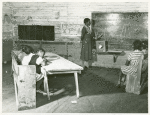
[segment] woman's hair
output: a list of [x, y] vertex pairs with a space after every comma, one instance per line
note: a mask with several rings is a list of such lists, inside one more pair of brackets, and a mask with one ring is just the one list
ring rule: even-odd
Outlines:
[[136, 50], [141, 50], [142, 44], [143, 43], [139, 40], [135, 40], [133, 43], [133, 49]]
[[85, 18], [84, 20], [84, 24], [85, 24], [89, 21], [91, 20], [89, 18]]
[[30, 46], [25, 45], [22, 50], [24, 52], [27, 54], [33, 53], [33, 48]]

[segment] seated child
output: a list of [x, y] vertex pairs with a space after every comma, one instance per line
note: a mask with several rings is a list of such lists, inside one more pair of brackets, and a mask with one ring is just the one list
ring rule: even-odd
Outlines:
[[144, 54], [143, 53], [141, 50], [141, 46], [142, 44], [140, 40], [135, 40], [133, 43], [133, 49], [134, 51], [129, 54], [125, 65], [123, 66], [121, 66], [121, 70], [119, 76], [119, 78], [117, 86], [118, 87], [122, 86], [121, 85], [121, 81], [123, 76], [124, 76], [124, 80], [122, 81], [125, 81], [125, 76], [128, 74], [134, 75], [135, 73], [136, 72], [137, 72], [138, 61], [139, 57], [140, 57]]
[[141, 75], [142, 73], [141, 78], [141, 85], [143, 85], [147, 80], [148, 82], [148, 41], [142, 41], [142, 50], [144, 54], [144, 60], [143, 58], [142, 68], [141, 73], [142, 71]]
[[37, 88], [37, 91], [39, 89], [43, 81], [44, 74], [42, 69], [40, 68], [45, 65], [45, 61], [44, 61], [43, 57], [45, 53], [46, 52], [42, 49], [40, 49], [38, 50], [36, 55], [32, 53], [32, 51], [31, 47], [25, 47], [25, 50], [24, 50], [27, 55], [24, 57], [22, 61], [22, 65], [35, 65], [36, 67], [36, 76], [37, 86], [36, 84]]
[[24, 56], [28, 55], [24, 52], [26, 45], [22, 45], [21, 48], [21, 49], [18, 55], [19, 62], [21, 65], [22, 61], [22, 60], [24, 57]]

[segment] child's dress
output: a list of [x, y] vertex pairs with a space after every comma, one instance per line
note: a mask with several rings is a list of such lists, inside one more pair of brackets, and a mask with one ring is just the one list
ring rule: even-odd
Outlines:
[[30, 53], [30, 54], [24, 57], [22, 61], [22, 65], [35, 65], [36, 67], [36, 81], [38, 81], [42, 79], [44, 77], [42, 67], [41, 69], [41, 64], [40, 63], [44, 60], [42, 58], [37, 55], [36, 55], [32, 53]]
[[20, 61], [21, 63], [22, 61], [24, 57], [24, 56], [28, 55], [23, 52], [21, 52], [18, 54], [18, 58]]
[[122, 73], [127, 75], [128, 74], [134, 75], [137, 71], [138, 63], [139, 63], [138, 59], [143, 55], [143, 52], [138, 50], [136, 50], [131, 53], [129, 55], [127, 60], [130, 61], [130, 65], [128, 66], [125, 65], [121, 66], [121, 69]]

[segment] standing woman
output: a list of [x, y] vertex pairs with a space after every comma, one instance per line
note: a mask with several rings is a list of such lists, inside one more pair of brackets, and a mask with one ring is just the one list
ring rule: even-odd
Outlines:
[[89, 18], [85, 18], [84, 21], [84, 25], [82, 29], [81, 36], [81, 42], [82, 44], [81, 53], [82, 67], [85, 67], [84, 62], [87, 62], [87, 67], [91, 66], [90, 65], [91, 60], [92, 62], [92, 50], [94, 46], [93, 45], [94, 40], [95, 36], [94, 32], [92, 30], [91, 32], [90, 25], [91, 23]]

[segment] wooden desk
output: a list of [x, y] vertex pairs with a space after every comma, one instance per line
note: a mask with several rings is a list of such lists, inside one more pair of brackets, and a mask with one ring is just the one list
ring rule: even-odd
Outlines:
[[74, 73], [75, 80], [76, 90], [76, 94], [79, 99], [79, 92], [78, 77], [78, 73], [80, 73], [82, 72], [80, 71], [84, 69], [80, 66], [60, 56], [56, 54], [52, 53], [46, 52], [45, 56], [58, 56], [59, 58], [50, 62], [53, 62], [48, 65], [43, 67], [47, 72], [47, 74], [63, 74], [70, 73]]
[[[43, 67], [46, 71], [48, 75], [49, 74], [63, 74], [70, 73], [74, 73], [76, 88], [76, 93], [78, 98], [79, 96], [79, 92], [78, 77], [78, 73], [81, 73], [81, 70], [83, 70], [83, 67], [80, 66], [60, 56], [56, 54], [48, 52], [47, 53], [46, 51], [45, 56], [58, 56], [59, 58], [50, 62], [53, 62], [48, 65]], [[14, 51], [15, 54], [18, 55], [19, 51]]]
[[114, 64], [116, 61], [118, 56], [124, 56], [125, 54], [125, 52], [123, 51], [114, 51], [108, 50], [110, 51], [102, 52], [97, 52], [97, 54], [106, 55], [113, 55]]

